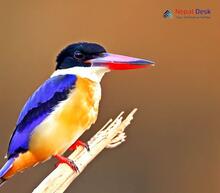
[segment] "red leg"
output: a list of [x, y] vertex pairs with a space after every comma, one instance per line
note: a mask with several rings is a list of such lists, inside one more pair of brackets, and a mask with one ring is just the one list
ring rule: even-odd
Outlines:
[[68, 150], [72, 151], [76, 150], [78, 146], [81, 146], [87, 149], [87, 151], [91, 150], [89, 149], [89, 145], [86, 143], [80, 140], [77, 140], [74, 144], [70, 146]]
[[75, 162], [63, 156], [59, 155], [54, 155], [54, 157], [58, 160], [58, 164], [57, 162], [56, 167], [60, 164], [65, 163], [66, 164], [72, 169], [76, 172], [79, 172], [79, 170], [75, 163], [73, 163]]

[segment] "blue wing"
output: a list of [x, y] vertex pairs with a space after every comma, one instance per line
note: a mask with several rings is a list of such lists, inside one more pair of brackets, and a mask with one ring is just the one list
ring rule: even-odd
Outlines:
[[75, 83], [77, 78], [75, 75], [60, 75], [51, 78], [47, 80], [44, 84], [40, 86], [28, 100], [24, 106], [20, 114], [17, 122], [16, 127], [12, 136], [9, 144], [8, 155], [9, 158], [17, 155], [22, 152], [28, 151], [29, 139], [31, 134], [35, 127], [41, 123], [53, 110], [61, 101], [66, 100], [70, 91], [75, 87]]

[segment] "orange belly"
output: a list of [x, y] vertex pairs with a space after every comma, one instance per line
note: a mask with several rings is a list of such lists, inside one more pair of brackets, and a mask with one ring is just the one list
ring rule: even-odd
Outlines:
[[70, 94], [67, 100], [62, 102], [49, 117], [44, 120], [38, 127], [36, 127], [30, 139], [29, 147], [29, 151], [25, 153], [19, 155], [16, 159], [13, 166], [10, 170], [6, 176], [11, 176], [15, 173], [24, 169], [31, 166], [35, 165], [36, 163], [44, 161], [48, 159], [53, 155], [58, 154], [62, 154], [96, 121], [98, 112], [98, 107], [101, 96], [101, 91], [100, 84], [92, 81], [88, 79], [78, 77], [76, 83], [75, 88]]

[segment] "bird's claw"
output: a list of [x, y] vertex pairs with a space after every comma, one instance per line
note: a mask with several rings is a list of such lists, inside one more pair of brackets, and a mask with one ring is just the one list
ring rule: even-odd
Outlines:
[[59, 165], [64, 163], [68, 165], [73, 171], [78, 172], [79, 172], [79, 168], [78, 167], [73, 160], [70, 159], [59, 155], [54, 155], [54, 156], [58, 161], [55, 166], [58, 167]]
[[87, 149], [87, 151], [90, 151], [90, 147], [89, 147], [88, 143], [84, 142], [80, 140], [77, 140], [74, 144], [70, 146], [68, 150], [72, 151], [76, 150], [78, 146], [81, 146]]

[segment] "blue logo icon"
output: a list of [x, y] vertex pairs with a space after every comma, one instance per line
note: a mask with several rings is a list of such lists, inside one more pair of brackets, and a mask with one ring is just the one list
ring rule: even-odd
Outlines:
[[164, 18], [172, 18], [173, 17], [173, 13], [169, 10], [166, 10], [163, 15]]

